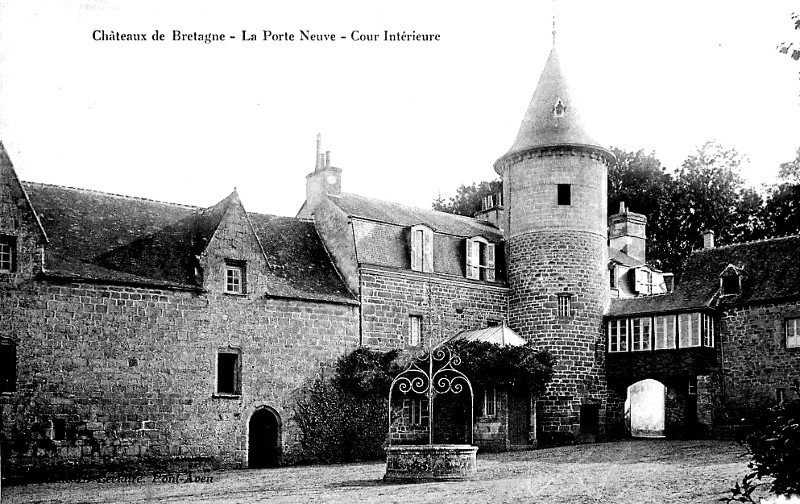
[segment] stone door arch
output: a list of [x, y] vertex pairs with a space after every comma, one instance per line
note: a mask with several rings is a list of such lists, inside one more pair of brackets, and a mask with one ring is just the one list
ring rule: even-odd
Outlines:
[[276, 467], [279, 465], [282, 448], [281, 436], [282, 426], [280, 416], [274, 409], [264, 406], [259, 408], [251, 415], [248, 425], [248, 468], [257, 468]]
[[667, 388], [662, 382], [651, 378], [647, 378], [631, 384], [627, 389], [627, 397], [625, 403], [625, 414], [628, 431], [632, 437], [664, 437], [666, 428]]

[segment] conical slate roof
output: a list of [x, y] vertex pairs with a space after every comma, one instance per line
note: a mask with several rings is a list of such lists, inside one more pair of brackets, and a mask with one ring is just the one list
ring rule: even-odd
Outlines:
[[566, 145], [593, 147], [608, 152], [585, 132], [577, 109], [572, 99], [567, 82], [563, 74], [556, 49], [553, 48], [546, 63], [513, 145], [506, 156], [532, 149]]

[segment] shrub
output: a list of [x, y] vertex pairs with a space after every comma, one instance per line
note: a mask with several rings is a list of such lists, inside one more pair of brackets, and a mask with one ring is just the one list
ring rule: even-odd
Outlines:
[[[779, 495], [800, 495], [800, 399], [796, 399], [772, 409], [757, 429], [747, 436], [744, 443], [751, 460], [748, 464], [750, 471], [732, 490], [732, 496], [723, 500], [729, 502], [755, 502], [752, 497], [754, 490], [763, 486], [772, 493]], [[766, 478], [772, 478], [771, 486], [765, 482], [753, 484], [754, 479], [761, 481]]]

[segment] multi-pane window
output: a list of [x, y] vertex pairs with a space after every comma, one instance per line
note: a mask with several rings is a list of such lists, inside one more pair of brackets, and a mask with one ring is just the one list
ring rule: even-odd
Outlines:
[[217, 355], [217, 384], [216, 391], [218, 394], [241, 395], [241, 350], [230, 348], [225, 349], [220, 349]]
[[681, 348], [696, 347], [700, 346], [701, 326], [701, 320], [700, 313], [684, 313], [678, 315], [679, 333], [679, 344]]
[[225, 267], [225, 292], [233, 294], [246, 294], [245, 275], [245, 265], [239, 261], [227, 261]]
[[714, 320], [712, 316], [708, 314], [702, 314], [702, 345], [710, 348], [714, 347]]
[[412, 346], [417, 346], [421, 343], [422, 327], [422, 317], [418, 315], [410, 315], [410, 323], [409, 344]]
[[433, 272], [433, 231], [425, 226], [419, 225], [411, 227], [411, 269], [415, 271], [429, 272]]
[[495, 245], [480, 237], [475, 237], [466, 240], [466, 274], [467, 278], [489, 281], [495, 281]]
[[637, 318], [631, 319], [631, 343], [632, 351], [646, 351], [651, 349], [651, 337], [652, 333], [651, 328], [651, 319], [647, 317], [645, 318]]
[[626, 352], [628, 349], [628, 327], [626, 319], [616, 319], [608, 321], [608, 328], [609, 352]]
[[16, 268], [16, 237], [5, 235], [0, 235], [0, 272], [14, 272]]
[[425, 398], [409, 398], [403, 400], [403, 417], [407, 425], [422, 426], [427, 426], [429, 417], [428, 404], [428, 400]]
[[634, 270], [635, 282], [635, 289], [639, 294], [648, 295], [653, 294], [653, 273], [649, 270], [642, 268], [638, 268]]
[[668, 349], [672, 349], [676, 348], [676, 332], [675, 315], [667, 315], [665, 316], [655, 316], [653, 320], [655, 339], [655, 350]]
[[571, 296], [568, 294], [559, 294], [557, 297], [558, 306], [557, 304], [558, 317], [571, 317]]
[[14, 341], [9, 338], [2, 338], [0, 341], [0, 392], [14, 392], [16, 389], [16, 346]]
[[484, 389], [484, 407], [483, 411], [485, 416], [497, 416], [497, 392], [495, 388], [489, 389]]
[[800, 318], [790, 318], [785, 320], [785, 336], [786, 348], [800, 348]]

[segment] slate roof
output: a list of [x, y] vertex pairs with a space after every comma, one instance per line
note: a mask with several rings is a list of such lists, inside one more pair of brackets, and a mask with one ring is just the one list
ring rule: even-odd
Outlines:
[[[45, 270], [48, 275], [72, 279], [147, 285], [198, 290], [202, 287], [194, 274], [198, 256], [205, 250], [235, 196], [235, 192], [211, 208], [200, 208], [95, 191], [28, 182], [23, 182], [24, 186], [50, 240], [46, 249]], [[312, 223], [292, 218], [255, 214], [247, 214], [264, 249], [269, 268], [264, 274], [268, 277], [267, 294], [275, 296], [351, 303], [355, 301], [338, 275]]]
[[357, 217], [369, 220], [407, 227], [419, 224], [425, 224], [432, 228], [435, 232], [463, 237], [482, 236], [493, 242], [500, 242], [503, 237], [499, 229], [488, 223], [469, 217], [443, 212], [412, 207], [392, 202], [388, 202], [347, 193], [343, 193], [339, 196], [330, 197], [330, 200], [351, 217]]
[[[745, 243], [695, 251], [689, 257], [680, 282], [673, 293], [662, 295], [628, 299], [612, 299], [608, 315], [616, 316], [646, 313], [685, 311], [710, 307], [723, 309], [738, 306], [800, 298], [800, 235]], [[729, 264], [742, 271], [742, 287], [740, 295], [719, 296], [719, 276]]]
[[[524, 116], [516, 138], [510, 150], [502, 159], [514, 153], [536, 149], [557, 146], [587, 146], [598, 150], [613, 160], [613, 155], [589, 136], [585, 130], [565, 77], [562, 71], [557, 51], [553, 47], [541, 74], [532, 98]], [[554, 112], [554, 108], [560, 99], [565, 108], [562, 116], [557, 116]]]
[[625, 253], [615, 249], [609, 247], [609, 259], [615, 262], [624, 266], [633, 267], [639, 267], [645, 264], [641, 261], [632, 257]]

